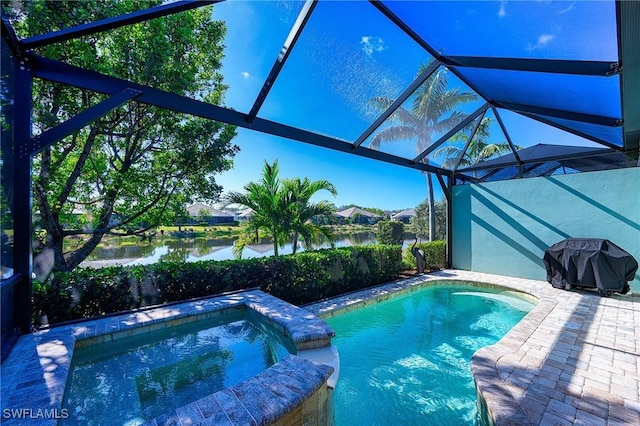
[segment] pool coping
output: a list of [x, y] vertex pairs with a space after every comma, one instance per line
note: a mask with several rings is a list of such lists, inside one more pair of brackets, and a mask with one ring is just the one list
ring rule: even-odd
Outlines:
[[587, 425], [640, 424], [640, 298], [618, 295], [604, 298], [589, 290], [563, 290], [553, 288], [548, 282], [459, 270], [444, 270], [397, 281], [306, 306], [309, 311], [326, 318], [341, 312], [378, 302], [401, 292], [408, 292], [439, 283], [462, 283], [506, 289], [529, 295], [537, 300], [536, 306], [497, 343], [480, 349], [472, 357], [471, 368], [478, 393], [485, 405], [491, 421], [497, 425], [534, 425], [543, 424], [566, 425], [582, 424]]
[[[221, 405], [223, 416], [233, 424], [272, 422], [274, 415], [314, 393], [324, 384], [334, 371], [333, 367], [304, 359], [306, 354], [329, 349], [334, 332], [328, 324], [313, 314], [258, 290], [248, 290], [147, 309], [50, 328], [21, 337], [2, 364], [1, 401], [3, 422], [20, 424], [24, 420], [7, 415], [12, 410], [19, 410], [33, 424], [54, 424], [66, 415], [62, 409], [64, 393], [75, 347], [114, 340], [211, 317], [232, 310], [249, 308], [290, 339], [299, 353], [278, 363], [250, 379], [215, 394], [218, 402], [208, 401], [204, 406], [193, 403], [169, 413], [157, 422], [156, 418], [148, 424], [162, 424], [173, 416], [178, 423], [196, 420], [203, 421], [218, 413]], [[248, 396], [250, 400], [266, 409], [262, 412], [251, 408], [251, 404], [245, 400], [238, 404], [238, 394]], [[272, 381], [275, 388], [265, 386]], [[202, 417], [205, 412], [210, 417]], [[310, 380], [303, 380], [306, 375]]]

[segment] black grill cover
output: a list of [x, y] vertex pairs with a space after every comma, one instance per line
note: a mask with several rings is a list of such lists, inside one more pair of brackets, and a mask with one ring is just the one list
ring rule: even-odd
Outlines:
[[570, 288], [571, 285], [596, 288], [603, 292], [619, 292], [625, 294], [630, 290], [627, 281], [633, 280], [638, 267], [638, 263], [633, 256], [610, 241], [603, 239], [581, 239], [574, 238], [561, 241], [548, 248], [545, 252], [543, 260], [547, 273], [547, 280], [555, 288]]

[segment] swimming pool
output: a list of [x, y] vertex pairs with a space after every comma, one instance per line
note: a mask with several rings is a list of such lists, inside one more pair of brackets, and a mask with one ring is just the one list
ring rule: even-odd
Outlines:
[[534, 307], [533, 303], [510, 292], [468, 286], [443, 284], [424, 288], [343, 313], [339, 313], [325, 320], [335, 329], [336, 336], [333, 340], [341, 355], [341, 377], [334, 392], [335, 425], [416, 424], [476, 424], [476, 391], [469, 365], [472, 354], [480, 348], [495, 343]]

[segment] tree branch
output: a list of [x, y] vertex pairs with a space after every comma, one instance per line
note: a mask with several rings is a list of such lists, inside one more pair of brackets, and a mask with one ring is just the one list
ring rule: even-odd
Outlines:
[[90, 200], [86, 202], [81, 201], [72, 199], [68, 199], [68, 202], [72, 203], [76, 205], [92, 205], [97, 203], [101, 201], [104, 201], [104, 197], [98, 197], [100, 198], [95, 198]]
[[58, 197], [57, 206], [58, 211], [67, 200], [72, 190], [74, 185], [78, 179], [86, 162], [95, 140], [96, 134], [96, 130], [92, 127], [90, 132], [87, 138], [82, 152], [77, 161], [71, 174], [67, 180], [61, 192]]
[[50, 148], [46, 148], [41, 154], [40, 172], [38, 179], [34, 182], [33, 189], [34, 197], [38, 206], [44, 226], [48, 234], [53, 235], [59, 235], [62, 229], [58, 224], [58, 212], [52, 209], [47, 196], [46, 186], [48, 186], [50, 178]]

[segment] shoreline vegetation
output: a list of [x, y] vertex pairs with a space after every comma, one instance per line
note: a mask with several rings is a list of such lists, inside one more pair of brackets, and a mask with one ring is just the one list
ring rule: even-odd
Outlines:
[[[93, 252], [78, 266], [82, 267], [99, 268], [127, 265], [149, 255], [136, 255], [139, 250], [148, 251], [155, 247], [159, 247], [168, 245], [199, 244], [198, 241], [215, 241], [225, 246], [231, 246], [241, 237], [243, 224], [238, 225], [224, 224], [214, 225], [162, 226], [149, 231], [146, 236], [133, 235], [125, 236], [105, 236]], [[348, 238], [355, 234], [376, 234], [377, 225], [353, 224], [343, 224], [339, 225], [328, 225], [335, 235]], [[110, 258], [104, 258], [96, 253], [115, 251], [127, 250], [129, 256]], [[72, 250], [83, 243], [80, 237], [66, 239], [65, 250]], [[258, 245], [271, 241], [270, 236], [260, 232]]]
[[[242, 231], [243, 225], [203, 225], [173, 226], [161, 226], [148, 232], [147, 237], [143, 237], [134, 235], [124, 236], [105, 235], [97, 247], [110, 247], [114, 245], [136, 245], [147, 242], [151, 242], [156, 239], [206, 238], [217, 239], [235, 239], [239, 237]], [[376, 225], [350, 224], [343, 225], [326, 225], [335, 232], [341, 234], [350, 233], [369, 232], [376, 233]], [[65, 243], [65, 249], [72, 249], [77, 245], [81, 244], [82, 239], [79, 235], [74, 237], [68, 237]], [[260, 234], [260, 238], [265, 238], [269, 236]]]

